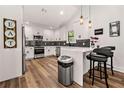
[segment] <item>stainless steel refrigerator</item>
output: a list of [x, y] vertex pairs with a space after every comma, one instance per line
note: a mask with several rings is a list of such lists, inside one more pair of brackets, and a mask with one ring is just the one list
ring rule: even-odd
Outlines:
[[25, 57], [26, 56], [25, 51], [25, 28], [26, 27], [22, 26], [22, 74], [25, 74], [26, 70]]

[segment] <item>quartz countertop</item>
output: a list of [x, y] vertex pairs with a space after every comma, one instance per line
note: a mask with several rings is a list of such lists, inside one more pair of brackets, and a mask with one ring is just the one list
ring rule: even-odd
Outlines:
[[86, 47], [64, 47], [64, 45], [61, 49], [61, 50], [74, 51], [85, 52], [94, 50], [92, 49], [94, 48]]

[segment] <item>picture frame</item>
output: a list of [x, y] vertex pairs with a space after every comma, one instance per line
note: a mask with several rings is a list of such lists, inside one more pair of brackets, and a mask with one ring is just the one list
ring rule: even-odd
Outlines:
[[109, 23], [109, 33], [110, 37], [116, 37], [120, 36], [120, 21], [117, 21]]
[[102, 35], [103, 33], [103, 28], [98, 28], [100, 29], [95, 29], [94, 31], [94, 35]]

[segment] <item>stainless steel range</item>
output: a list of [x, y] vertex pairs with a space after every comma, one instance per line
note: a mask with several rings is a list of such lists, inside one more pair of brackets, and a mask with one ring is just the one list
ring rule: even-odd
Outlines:
[[37, 58], [44, 57], [44, 47], [34, 47], [34, 58]]
[[43, 36], [39, 35], [34, 35], [34, 58], [37, 58], [44, 57], [44, 47], [42, 47], [42, 44]]

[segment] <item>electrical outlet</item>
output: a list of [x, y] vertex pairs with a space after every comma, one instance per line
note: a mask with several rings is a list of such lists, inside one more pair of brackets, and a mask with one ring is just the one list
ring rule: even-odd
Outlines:
[[83, 43], [83, 47], [85, 45], [84, 41]]

